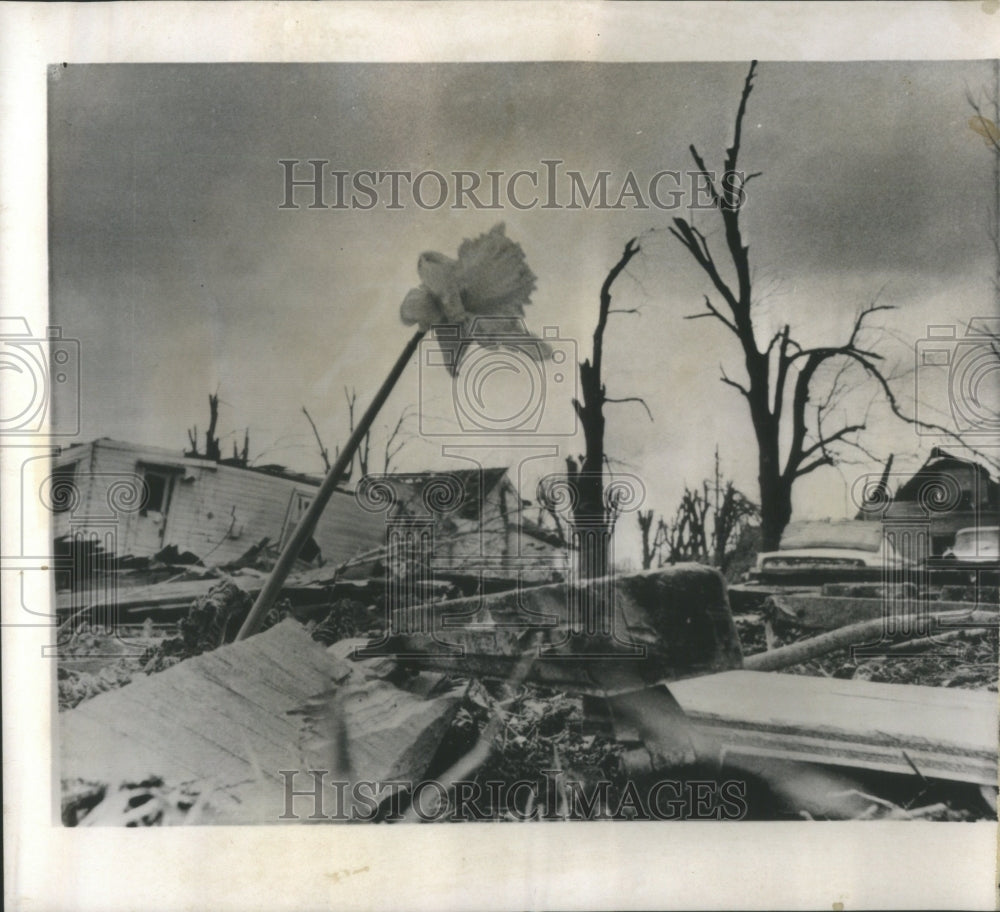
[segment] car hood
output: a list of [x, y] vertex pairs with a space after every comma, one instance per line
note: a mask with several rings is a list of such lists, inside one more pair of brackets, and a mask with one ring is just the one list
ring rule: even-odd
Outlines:
[[881, 566], [887, 561], [893, 564], [900, 564], [904, 561], [892, 551], [887, 556], [881, 551], [874, 552], [867, 549], [827, 548], [800, 548], [796, 549], [786, 549], [758, 554], [757, 566], [762, 567], [768, 560], [790, 560], [796, 563], [805, 564], [811, 560], [822, 562], [833, 559], [851, 561], [859, 561], [866, 566]]

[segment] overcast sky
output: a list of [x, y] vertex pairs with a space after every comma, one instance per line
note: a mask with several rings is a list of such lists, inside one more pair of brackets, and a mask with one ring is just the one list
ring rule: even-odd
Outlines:
[[[316, 472], [322, 464], [301, 407], [309, 408], [329, 448], [346, 437], [345, 384], [367, 401], [411, 334], [399, 321], [399, 303], [417, 281], [416, 258], [427, 249], [454, 256], [459, 243], [503, 220], [539, 279], [527, 323], [536, 332], [549, 325], [588, 351], [602, 281], [630, 237], [638, 236], [643, 250], [615, 286], [615, 306], [640, 311], [611, 317], [605, 359], [608, 396], [643, 396], [654, 421], [635, 405], [608, 406], [608, 454], [644, 479], [650, 507], [671, 512], [683, 485], [708, 475], [717, 443], [726, 473], [755, 495], [755, 455], [749, 418], [740, 396], [718, 381], [720, 364], [740, 379], [740, 359], [723, 327], [712, 320], [686, 321], [710, 285], [667, 229], [677, 212], [627, 206], [622, 210], [516, 208], [504, 199], [500, 210], [420, 209], [404, 191], [401, 210], [388, 210], [386, 184], [374, 209], [307, 209], [311, 193], [298, 190], [299, 210], [285, 210], [282, 159], [327, 159], [331, 170], [475, 171], [544, 172], [542, 160], [558, 160], [590, 181], [604, 169], [614, 198], [630, 170], [643, 190], [656, 172], [692, 168], [688, 145], [695, 142], [710, 167], [721, 168], [746, 68], [745, 63], [673, 64], [517, 63], [513, 64], [75, 65], [54, 70], [49, 85], [51, 318], [82, 343], [82, 439], [104, 436], [182, 449], [191, 424], [205, 430], [208, 392], [219, 390], [224, 454], [249, 426], [252, 458]], [[971, 316], [993, 313], [991, 249], [987, 229], [993, 170], [983, 140], [970, 129], [966, 92], [980, 94], [994, 84], [991, 63], [761, 63], [745, 123], [741, 167], [764, 173], [750, 185], [743, 220], [751, 251], [762, 338], [787, 319], [804, 343], [844, 339], [857, 309], [876, 297], [899, 308], [877, 319], [889, 367], [913, 364], [913, 346], [931, 323], [964, 325]], [[413, 437], [398, 461], [401, 468], [445, 467], [441, 443], [460, 443], [447, 374], [411, 365], [379, 422], [388, 425], [423, 393], [425, 429], [456, 432], [450, 437]], [[932, 445], [874, 407], [864, 441], [880, 460], [895, 451], [899, 469], [913, 469]], [[824, 469], [795, 489], [798, 516], [837, 516], [849, 511], [845, 479]], [[692, 216], [724, 258], [716, 215], [701, 210]], [[569, 414], [568, 395], [559, 388], [545, 404], [548, 417]], [[483, 461], [516, 463], [517, 451], [492, 449]], [[847, 481], [880, 465], [867, 459], [845, 469]], [[913, 403], [913, 376], [898, 384], [903, 402]], [[538, 438], [574, 453], [581, 440]]]

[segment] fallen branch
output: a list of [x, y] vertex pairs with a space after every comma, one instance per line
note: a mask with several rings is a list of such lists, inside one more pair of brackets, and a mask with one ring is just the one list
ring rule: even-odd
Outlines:
[[[790, 667], [851, 646], [861, 646], [879, 638], [885, 629], [886, 618], [882, 617], [843, 627], [825, 634], [772, 650], [744, 658], [743, 669], [754, 671], [772, 671]], [[974, 627], [996, 627], [998, 622], [998, 613], [991, 611], [949, 611], [929, 613], [926, 618], [935, 622], [950, 621], [963, 623], [963, 629]]]
[[907, 655], [917, 652], [921, 652], [936, 645], [962, 638], [969, 628], [963, 627], [959, 629], [936, 633], [932, 635], [908, 640], [886, 647], [886, 653]]

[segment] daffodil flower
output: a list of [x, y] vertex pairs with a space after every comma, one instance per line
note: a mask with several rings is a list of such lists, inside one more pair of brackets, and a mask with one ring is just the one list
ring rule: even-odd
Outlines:
[[437, 343], [445, 354], [443, 362], [453, 376], [457, 373], [462, 357], [473, 343], [489, 348], [516, 348], [538, 360], [551, 354], [551, 346], [527, 331], [523, 320], [525, 308], [536, 285], [536, 278], [526, 263], [522, 247], [506, 237], [504, 223], [498, 223], [487, 233], [461, 243], [456, 260], [434, 251], [421, 253], [416, 267], [422, 283], [406, 295], [399, 312], [404, 325], [417, 325], [425, 332], [434, 329]]

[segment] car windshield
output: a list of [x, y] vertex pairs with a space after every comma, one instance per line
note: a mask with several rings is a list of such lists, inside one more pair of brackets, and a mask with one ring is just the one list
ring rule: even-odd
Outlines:
[[781, 551], [815, 548], [847, 549], [876, 552], [880, 549], [883, 536], [881, 523], [860, 521], [827, 522], [817, 521], [791, 522], [786, 529], [779, 547]]
[[968, 529], [959, 531], [956, 535], [954, 551], [973, 554], [978, 553], [996, 553], [1000, 544], [1000, 531], [996, 528], [980, 528], [976, 529]]

